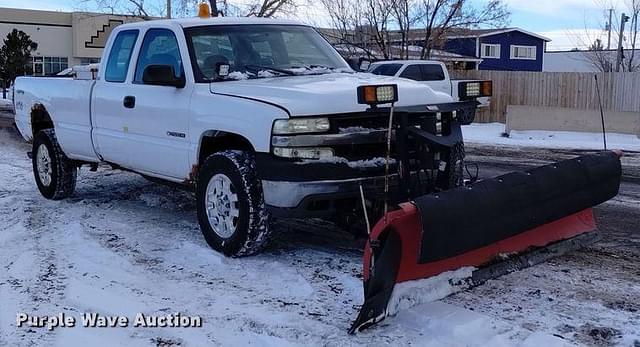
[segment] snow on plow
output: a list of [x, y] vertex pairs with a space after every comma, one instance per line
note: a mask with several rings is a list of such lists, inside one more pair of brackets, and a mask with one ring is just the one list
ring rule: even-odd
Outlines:
[[350, 329], [351, 333], [362, 330], [383, 320], [389, 313], [389, 302], [397, 283], [428, 278], [445, 272], [467, 267], [475, 269], [468, 280], [471, 285], [478, 285], [488, 279], [541, 262], [549, 258], [579, 247], [595, 238], [596, 225], [591, 208], [616, 196], [619, 189], [621, 174], [620, 152], [603, 152], [598, 154], [588, 155], [540, 167], [524, 172], [516, 172], [439, 193], [424, 195], [400, 205], [400, 209], [387, 213], [373, 228], [364, 251], [363, 283], [365, 300], [357, 318]]

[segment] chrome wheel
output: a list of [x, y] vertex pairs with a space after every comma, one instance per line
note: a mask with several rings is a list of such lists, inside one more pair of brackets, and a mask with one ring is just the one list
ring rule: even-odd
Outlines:
[[44, 186], [49, 186], [51, 183], [53, 170], [52, 169], [51, 159], [47, 147], [42, 143], [37, 150], [37, 169], [39, 178], [41, 182]]
[[238, 201], [238, 197], [232, 182], [226, 175], [220, 174], [216, 174], [210, 180], [208, 184], [205, 199], [207, 217], [210, 225], [216, 234], [223, 238], [228, 238], [232, 236], [236, 230], [239, 214]]

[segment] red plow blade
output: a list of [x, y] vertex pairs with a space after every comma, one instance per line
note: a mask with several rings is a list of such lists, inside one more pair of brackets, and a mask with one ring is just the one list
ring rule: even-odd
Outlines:
[[476, 267], [470, 280], [475, 286], [491, 278], [541, 262], [596, 239], [596, 224], [591, 207], [611, 199], [618, 193], [621, 174], [620, 153], [606, 152], [599, 154], [583, 156], [523, 172], [514, 172], [495, 178], [481, 181], [469, 187], [463, 187], [441, 193], [419, 197], [414, 202], [402, 204], [399, 210], [390, 212], [379, 221], [373, 229], [365, 249], [363, 274], [365, 301], [349, 332], [361, 331], [387, 317], [387, 308], [396, 283], [427, 278], [464, 267]]

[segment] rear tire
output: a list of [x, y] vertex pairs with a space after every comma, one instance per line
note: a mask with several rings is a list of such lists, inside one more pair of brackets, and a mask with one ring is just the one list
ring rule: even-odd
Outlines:
[[59, 200], [68, 197], [74, 193], [77, 179], [77, 168], [74, 162], [65, 155], [58, 143], [53, 129], [45, 129], [38, 132], [34, 137], [32, 155], [32, 162], [34, 175], [37, 186], [40, 192], [45, 198], [53, 200]]
[[231, 150], [227, 150], [210, 155], [204, 162], [199, 171], [196, 190], [197, 208], [199, 223], [204, 237], [208, 244], [214, 249], [228, 256], [237, 257], [252, 255], [262, 250], [267, 243], [270, 230], [268, 213], [265, 206], [261, 181], [257, 175], [253, 156], [250, 152]]

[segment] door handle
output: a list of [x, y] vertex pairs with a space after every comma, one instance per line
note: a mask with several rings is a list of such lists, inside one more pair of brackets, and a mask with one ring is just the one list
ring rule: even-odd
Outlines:
[[125, 108], [129, 108], [131, 109], [135, 107], [135, 102], [136, 100], [134, 96], [125, 96], [123, 101], [123, 105]]

